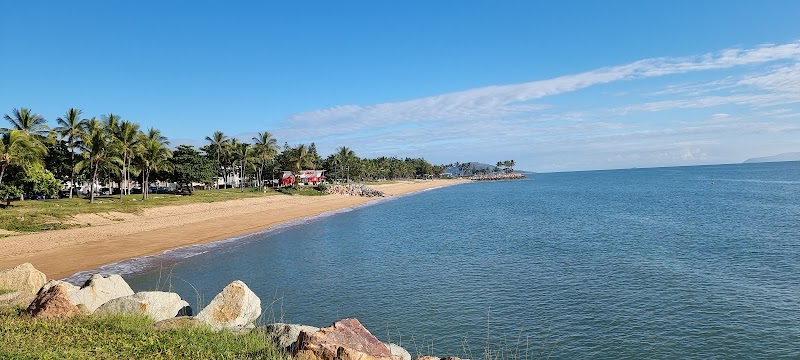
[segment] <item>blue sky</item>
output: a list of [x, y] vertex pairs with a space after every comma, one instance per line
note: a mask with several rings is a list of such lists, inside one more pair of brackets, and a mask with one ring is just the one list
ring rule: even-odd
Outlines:
[[248, 141], [258, 131], [271, 131], [281, 143], [315, 143], [324, 155], [345, 144], [361, 156], [422, 156], [435, 163], [515, 159], [519, 167], [538, 172], [742, 162], [747, 158], [800, 150], [800, 2], [794, 1], [596, 1], [395, 1], [168, 2], [50, 1], [0, 1], [0, 113], [9, 113], [13, 107], [28, 107], [53, 122], [70, 107], [80, 107], [88, 117], [114, 113], [148, 127], [160, 128], [175, 143], [201, 144], [215, 129]]

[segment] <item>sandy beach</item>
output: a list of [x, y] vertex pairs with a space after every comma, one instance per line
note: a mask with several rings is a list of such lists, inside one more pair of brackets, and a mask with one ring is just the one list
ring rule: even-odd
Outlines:
[[[167, 250], [192, 245], [207, 243], [256, 232], [287, 222], [336, 210], [364, 204], [378, 199], [350, 196], [333, 195], [319, 196], [293, 196], [278, 195], [260, 198], [254, 198], [212, 203], [199, 203], [177, 206], [167, 206], [147, 209], [140, 215], [117, 213], [81, 214], [75, 220], [90, 225], [86, 227], [45, 232], [0, 238], [0, 269], [12, 267], [25, 262], [31, 263], [50, 278], [58, 279], [67, 277], [79, 271], [89, 270], [126, 259], [162, 253]], [[426, 181], [407, 181], [371, 186], [391, 196], [406, 194], [433, 188], [463, 183], [466, 180], [430, 180]]]

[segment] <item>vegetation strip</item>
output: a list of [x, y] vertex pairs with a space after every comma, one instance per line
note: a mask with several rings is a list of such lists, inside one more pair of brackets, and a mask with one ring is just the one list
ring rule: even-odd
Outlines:
[[274, 343], [262, 333], [254, 332], [243, 334], [235, 334], [228, 331], [215, 332], [208, 328], [198, 327], [179, 328], [161, 331], [154, 329], [152, 320], [145, 316], [125, 315], [93, 316], [79, 316], [62, 319], [51, 319], [35, 318], [27, 315], [18, 308], [0, 306], [0, 358], [17, 359], [67, 358], [74, 359], [288, 359], [287, 355], [275, 347]]

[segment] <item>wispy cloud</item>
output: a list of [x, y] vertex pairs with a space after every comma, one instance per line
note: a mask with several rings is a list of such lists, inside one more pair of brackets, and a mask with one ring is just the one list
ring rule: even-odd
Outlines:
[[[564, 76], [518, 84], [489, 86], [398, 102], [368, 105], [345, 105], [297, 114], [289, 117], [278, 135], [292, 141], [308, 141], [316, 139], [322, 148], [346, 144], [370, 153], [390, 151], [401, 155], [438, 154], [450, 149], [469, 148], [499, 153], [498, 147], [517, 148], [528, 145], [527, 154], [534, 159], [550, 141], [560, 141], [560, 147], [572, 140], [576, 156], [583, 156], [581, 142], [604, 145], [611, 150], [621, 138], [646, 139], [661, 134], [674, 140], [688, 134], [726, 132], [739, 128], [752, 128], [753, 123], [740, 121], [748, 116], [730, 116], [730, 109], [716, 110], [728, 106], [748, 106], [751, 113], [773, 106], [788, 107], [789, 111], [774, 115], [772, 119], [796, 113], [794, 106], [800, 102], [800, 41], [784, 44], [769, 44], [747, 49], [732, 49], [690, 57], [656, 58]], [[560, 95], [622, 81], [629, 89], [605, 96], [610, 105], [587, 107], [578, 100], [570, 99], [578, 111], [554, 100]], [[677, 111], [683, 109], [713, 109], [703, 118], [712, 123], [694, 127], [685, 123], [647, 120], [636, 114]], [[668, 78], [671, 74], [682, 78], [659, 89], [636, 89], [640, 79]], [[700, 147], [675, 158], [682, 161], [709, 159]], [[642, 102], [634, 95], [645, 91], [652, 101]], [[686, 81], [685, 77], [701, 72], [703, 79]], [[587, 98], [586, 104], [602, 103], [602, 99]], [[672, 114], [673, 120], [680, 120], [681, 114]], [[620, 152], [634, 151], [617, 146]], [[479, 152], [467, 153], [461, 155], [476, 156]], [[632, 98], [639, 101], [624, 104]], [[794, 126], [783, 127], [794, 131]]]

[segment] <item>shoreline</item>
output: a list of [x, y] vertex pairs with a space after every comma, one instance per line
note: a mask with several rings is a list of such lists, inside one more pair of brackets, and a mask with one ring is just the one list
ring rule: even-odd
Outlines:
[[[469, 182], [465, 180], [418, 180], [370, 186], [385, 193], [390, 197], [375, 198], [335, 195], [313, 197], [305, 196], [273, 196], [220, 202], [158, 207], [147, 209], [141, 215], [91, 214], [82, 217], [82, 221], [97, 221], [95, 226], [51, 231], [0, 238], [0, 269], [13, 267], [24, 262], [30, 262], [38, 269], [54, 279], [63, 279], [101, 268], [148, 257], [154, 259], [174, 250], [218, 243], [222, 245], [281, 228], [302, 224], [315, 218], [405, 195]], [[118, 216], [112, 220], [107, 218]]]

